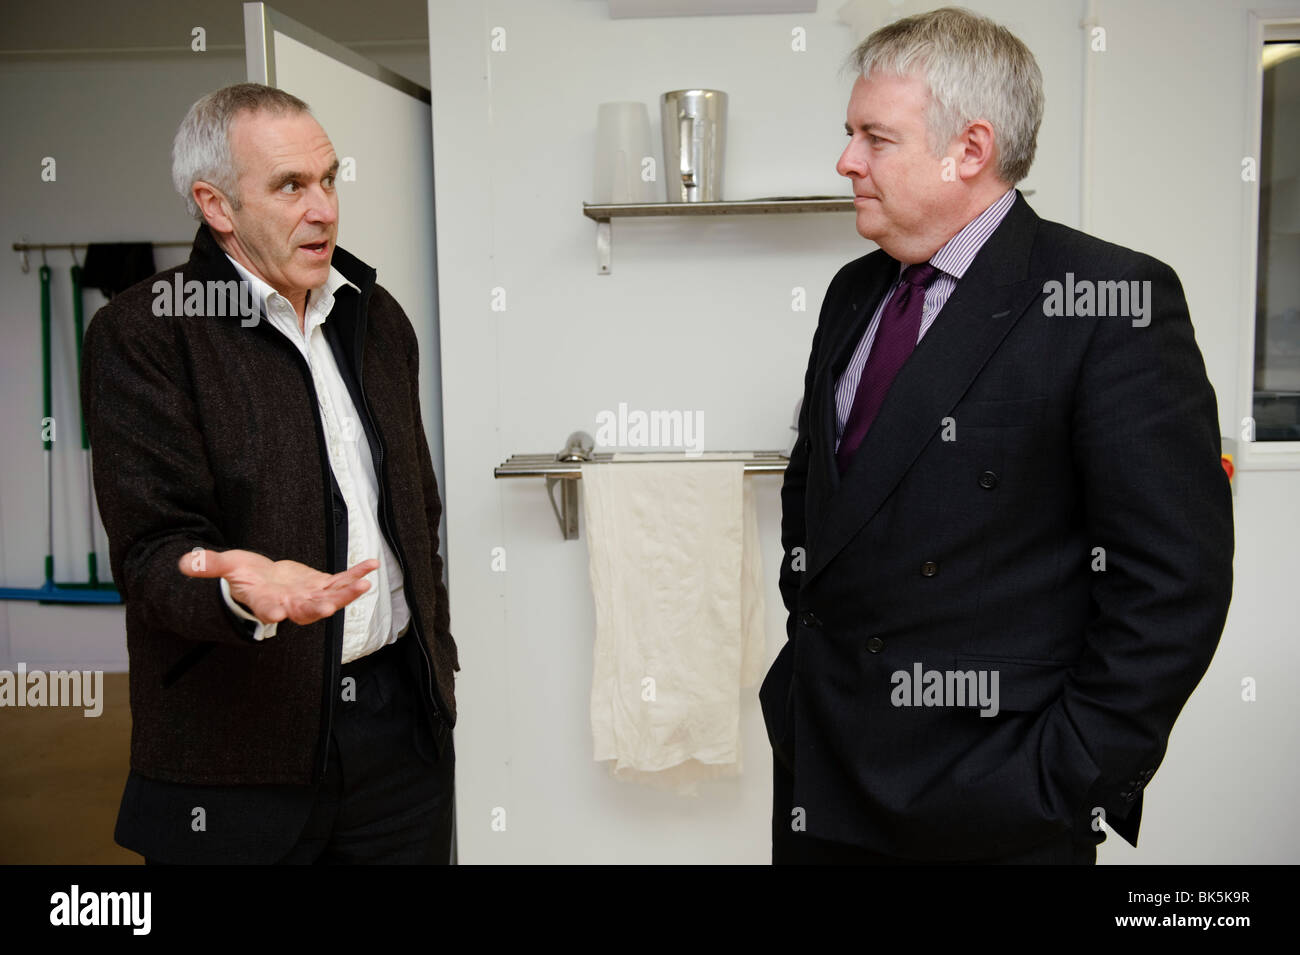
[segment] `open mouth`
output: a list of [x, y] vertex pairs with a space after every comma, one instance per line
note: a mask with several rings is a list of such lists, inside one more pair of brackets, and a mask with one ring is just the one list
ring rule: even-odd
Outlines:
[[322, 258], [328, 253], [329, 245], [328, 240], [324, 240], [314, 243], [301, 245], [299, 248], [310, 255]]

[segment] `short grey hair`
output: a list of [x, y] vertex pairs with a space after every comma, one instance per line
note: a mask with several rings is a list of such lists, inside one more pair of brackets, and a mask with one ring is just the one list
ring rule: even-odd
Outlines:
[[851, 54], [846, 65], [865, 78], [874, 70], [901, 76], [920, 75], [927, 83], [932, 98], [926, 115], [929, 152], [936, 156], [974, 120], [984, 119], [993, 127], [997, 149], [996, 174], [1001, 181], [1013, 186], [1028, 175], [1036, 150], [1036, 140], [1044, 109], [1041, 71], [1028, 47], [1004, 27], [987, 18], [961, 8], [947, 7], [898, 20], [872, 33]]
[[222, 192], [236, 210], [242, 206], [237, 187], [239, 175], [231, 150], [229, 135], [231, 123], [240, 113], [266, 111], [277, 115], [304, 113], [310, 114], [310, 109], [304, 101], [282, 90], [256, 83], [242, 83], [222, 88], [206, 95], [192, 105], [176, 133], [172, 153], [172, 179], [177, 192], [184, 198], [189, 215], [202, 220], [202, 214], [193, 198], [192, 187], [196, 181], [208, 182]]

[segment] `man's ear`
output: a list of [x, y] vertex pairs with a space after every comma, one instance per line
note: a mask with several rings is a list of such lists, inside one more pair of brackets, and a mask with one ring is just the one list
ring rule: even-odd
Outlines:
[[959, 138], [961, 152], [958, 158], [958, 175], [963, 179], [973, 179], [987, 165], [994, 163], [996, 159], [995, 136], [992, 126], [987, 121], [980, 119], [969, 124]]
[[192, 185], [192, 196], [204, 219], [212, 230], [223, 236], [234, 232], [234, 225], [229, 200], [220, 190], [205, 181], [199, 180]]

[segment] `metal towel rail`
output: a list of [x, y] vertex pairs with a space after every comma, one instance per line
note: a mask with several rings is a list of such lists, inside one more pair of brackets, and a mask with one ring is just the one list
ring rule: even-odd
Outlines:
[[[594, 440], [586, 432], [575, 432], [569, 437], [563, 450], [554, 454], [515, 454], [494, 469], [494, 478], [545, 478], [547, 495], [565, 540], [578, 539], [578, 483], [583, 463], [604, 463], [631, 464], [644, 463], [630, 458], [623, 452], [618, 453], [620, 460], [615, 461], [615, 452], [594, 452]], [[789, 457], [781, 451], [746, 451], [742, 452], [706, 452], [696, 456], [681, 455], [668, 460], [686, 462], [716, 460], [718, 455], [744, 455], [744, 473], [784, 473]], [[646, 454], [646, 461], [662, 462], [661, 451]], [[553, 489], [560, 484], [560, 501], [558, 506]]]

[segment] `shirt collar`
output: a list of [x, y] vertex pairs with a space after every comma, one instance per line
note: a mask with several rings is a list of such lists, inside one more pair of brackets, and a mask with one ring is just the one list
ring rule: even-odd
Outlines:
[[[1012, 187], [942, 246], [928, 262], [941, 271], [960, 280], [976, 255], [1010, 210], [1016, 199], [1016, 189]], [[900, 262], [900, 276], [905, 266]]]
[[[351, 287], [360, 293], [360, 289], [345, 277], [331, 264], [329, 273], [325, 282], [320, 286], [309, 290], [308, 305], [317, 309], [323, 322], [332, 309], [335, 292], [344, 285]], [[242, 280], [246, 281], [255, 292], [257, 299], [268, 316], [272, 314], [271, 304], [275, 301], [282, 301], [292, 306], [287, 299], [262, 279], [251, 272], [227, 253], [224, 253]]]

